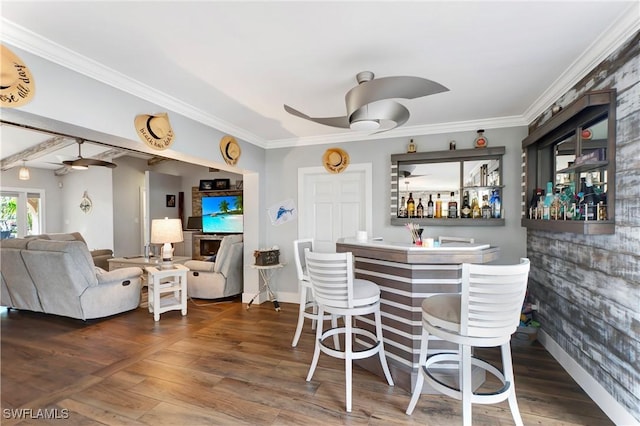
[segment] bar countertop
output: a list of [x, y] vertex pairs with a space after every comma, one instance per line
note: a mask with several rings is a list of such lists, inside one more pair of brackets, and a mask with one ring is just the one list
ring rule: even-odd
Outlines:
[[438, 247], [432, 247], [418, 246], [410, 243], [390, 242], [379, 239], [358, 240], [354, 238], [342, 238], [337, 241], [336, 247], [339, 252], [351, 251], [356, 256], [368, 258], [393, 261], [411, 264], [449, 264], [472, 263], [488, 263], [498, 259], [500, 248], [493, 247], [488, 244], [459, 242], [444, 242]]

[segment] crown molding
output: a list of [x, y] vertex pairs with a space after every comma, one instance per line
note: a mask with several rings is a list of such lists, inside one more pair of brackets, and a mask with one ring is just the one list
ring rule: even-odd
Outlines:
[[209, 114], [178, 99], [127, 76], [117, 71], [54, 42], [4, 18], [0, 18], [0, 25], [3, 41], [16, 47], [66, 68], [84, 75], [105, 84], [209, 126], [226, 133], [232, 134], [238, 138], [263, 148], [267, 148], [267, 142], [256, 135]]
[[603, 32], [601, 36], [597, 39], [574, 61], [566, 69], [552, 84], [548, 89], [543, 92], [523, 114], [527, 125], [532, 122], [558, 100], [562, 96], [574, 87], [582, 78], [613, 53], [627, 40], [640, 30], [640, 2], [631, 5]]
[[404, 126], [387, 132], [368, 134], [364, 132], [354, 132], [317, 136], [271, 140], [267, 149], [271, 149], [329, 144], [334, 144], [347, 142], [389, 139], [403, 137], [416, 137], [422, 135], [427, 135], [460, 132], [465, 131], [475, 131], [482, 128], [487, 129], [506, 128], [510, 127], [527, 126], [527, 121], [521, 116], [510, 116], [508, 117], [503, 117], [484, 119], [416, 126]]

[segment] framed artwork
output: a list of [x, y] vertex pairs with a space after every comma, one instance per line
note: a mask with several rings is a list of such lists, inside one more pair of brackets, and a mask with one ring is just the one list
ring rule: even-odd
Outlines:
[[213, 189], [216, 190], [228, 190], [230, 187], [230, 179], [214, 179], [213, 182]]
[[201, 191], [209, 191], [214, 189], [214, 181], [212, 180], [200, 180], [199, 189]]
[[171, 194], [167, 194], [166, 197], [166, 207], [175, 207], [176, 205], [176, 196]]

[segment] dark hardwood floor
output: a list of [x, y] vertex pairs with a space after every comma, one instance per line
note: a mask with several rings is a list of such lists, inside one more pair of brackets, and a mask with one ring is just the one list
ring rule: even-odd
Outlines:
[[[198, 425], [218, 424], [287, 425], [365, 424], [369, 425], [408, 424], [448, 425], [461, 423], [460, 402], [441, 395], [423, 395], [411, 417], [404, 414], [411, 395], [403, 389], [388, 386], [384, 380], [358, 367], [354, 367], [353, 413], [344, 412], [344, 369], [341, 361], [322, 355], [312, 382], [305, 381], [313, 350], [313, 336], [308, 322], [297, 348], [290, 347], [297, 318], [297, 305], [282, 303], [282, 311], [276, 312], [270, 302], [247, 309], [238, 301], [213, 304], [198, 300], [189, 302], [187, 317], [182, 317], [178, 311], [164, 313], [156, 324], [146, 307], [102, 320], [85, 322], [54, 316], [0, 308], [1, 344], [1, 384], [2, 424], [129, 425], [141, 424]], [[612, 423], [540, 345], [513, 348], [518, 400], [524, 423], [546, 425], [606, 425]], [[513, 425], [508, 405], [474, 405], [473, 425]], [[483, 350], [481, 355], [488, 360], [498, 360], [498, 350]]]

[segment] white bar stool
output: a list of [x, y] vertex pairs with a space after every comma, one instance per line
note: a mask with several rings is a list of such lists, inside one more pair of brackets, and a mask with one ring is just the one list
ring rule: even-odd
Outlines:
[[[425, 381], [434, 389], [444, 394], [462, 401], [463, 409], [463, 424], [471, 426], [472, 422], [472, 403], [483, 404], [491, 404], [508, 400], [514, 421], [518, 425], [523, 425], [516, 399], [510, 344], [511, 335], [516, 331], [526, 291], [530, 263], [528, 259], [522, 259], [518, 265], [492, 265], [462, 264], [462, 290], [460, 294], [444, 294], [432, 296], [422, 302], [422, 320], [423, 326], [419, 359], [420, 370], [406, 414], [411, 415], [418, 401]], [[502, 388], [494, 392], [486, 393], [474, 393], [472, 387], [472, 365], [483, 369], [497, 377], [502, 383]], [[430, 370], [440, 364], [457, 364], [459, 371], [459, 390], [437, 379]], [[502, 372], [487, 362], [472, 356], [472, 347], [494, 347], [499, 345], [501, 349], [503, 368]], [[462, 350], [458, 353], [438, 353], [427, 357], [429, 334], [457, 344]]]
[[[378, 354], [387, 381], [390, 386], [394, 385], [387, 363], [384, 349], [380, 305], [380, 289], [374, 282], [353, 278], [353, 253], [314, 253], [305, 248], [305, 259], [314, 297], [318, 305], [318, 317], [322, 318], [325, 312], [344, 317], [344, 326], [323, 331], [323, 320], [316, 328], [316, 341], [312, 363], [306, 380], [311, 381], [321, 352], [333, 357], [345, 360], [346, 400], [346, 412], [352, 412], [352, 360], [363, 359]], [[353, 316], [374, 314], [376, 333], [353, 326]], [[325, 338], [344, 334], [344, 351], [325, 345]], [[354, 349], [354, 341], [357, 337], [367, 347]]]
[[[308, 238], [306, 239], [298, 239], [293, 242], [294, 254], [294, 258], [299, 285], [300, 298], [299, 301], [299, 312], [297, 326], [292, 343], [292, 347], [296, 347], [298, 343], [304, 324], [305, 318], [312, 320], [312, 329], [315, 330], [318, 317], [317, 309], [317, 304], [313, 298], [310, 280], [306, 272], [306, 263], [304, 255], [306, 248], [313, 252], [314, 238]], [[333, 328], [337, 327], [337, 318], [329, 314], [325, 314], [322, 319], [325, 320], [331, 319]], [[337, 334], [334, 338], [334, 346], [339, 349], [339, 342]]]

